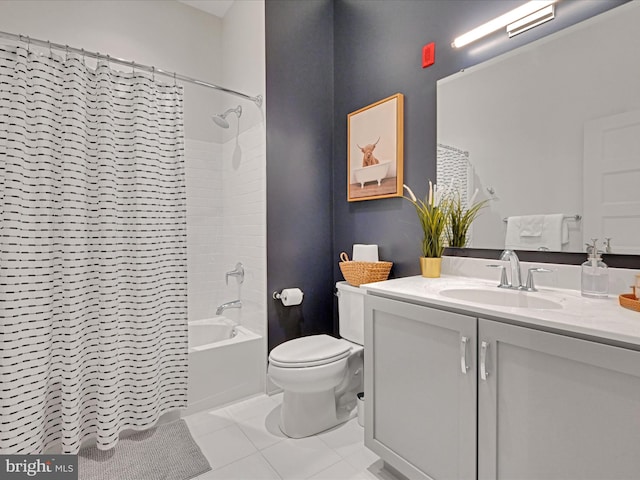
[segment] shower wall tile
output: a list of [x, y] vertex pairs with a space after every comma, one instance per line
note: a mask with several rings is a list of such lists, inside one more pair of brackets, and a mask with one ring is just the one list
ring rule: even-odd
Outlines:
[[[243, 305], [242, 309], [228, 309], [223, 315], [240, 323], [264, 338], [266, 360], [266, 300], [266, 147], [264, 125], [260, 124], [245, 131], [223, 144], [187, 140], [185, 146], [187, 195], [188, 296], [189, 320], [213, 317], [216, 309], [221, 303], [241, 298]], [[231, 278], [228, 286], [225, 282], [225, 272], [233, 269], [237, 262], [242, 262], [245, 269], [245, 282], [240, 286]]]
[[215, 205], [211, 204], [199, 205], [192, 199], [187, 199], [187, 211], [189, 216], [196, 217], [203, 216], [211, 218], [214, 220], [217, 220], [222, 217], [222, 206]]
[[[215, 223], [209, 218], [199, 216], [201, 217], [191, 218], [192, 222], [188, 227], [188, 236], [191, 240], [191, 244], [199, 249], [197, 253], [205, 254], [210, 253], [210, 249], [219, 239], [222, 233], [222, 226]], [[203, 225], [198, 224], [203, 221], [209, 221], [214, 224]]]
[[[221, 221], [219, 217], [205, 214], [204, 212], [200, 214], [195, 214], [190, 216], [191, 221], [190, 224], [195, 227], [205, 227], [203, 226], [218, 227], [219, 229]], [[192, 211], [198, 207], [188, 207], [187, 209]]]
[[185, 144], [185, 170], [187, 193], [187, 245], [188, 267], [188, 314], [190, 320], [212, 317], [220, 300], [220, 292], [224, 282], [224, 271], [222, 245], [223, 221], [223, 212], [222, 146], [215, 143], [186, 139]]
[[240, 260], [245, 266], [246, 276], [241, 293], [244, 306], [239, 314], [243, 325], [266, 338], [266, 177], [266, 147], [264, 125], [259, 124], [241, 133], [237, 140], [233, 139], [224, 144], [223, 151], [224, 204], [223, 235], [224, 253], [231, 265]]

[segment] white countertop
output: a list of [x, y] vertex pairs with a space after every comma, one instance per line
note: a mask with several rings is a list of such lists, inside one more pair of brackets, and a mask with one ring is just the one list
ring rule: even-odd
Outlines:
[[640, 313], [619, 306], [618, 294], [612, 294], [606, 299], [594, 299], [582, 297], [579, 291], [566, 289], [538, 287], [539, 292], [511, 292], [516, 295], [530, 295], [553, 301], [563, 305], [558, 309], [541, 309], [499, 306], [455, 299], [444, 296], [441, 292], [447, 289], [494, 289], [498, 292], [497, 282], [479, 278], [448, 275], [433, 279], [419, 276], [401, 278], [368, 284], [360, 286], [371, 293], [431, 306], [448, 308], [475, 316], [516, 322], [525, 325], [555, 331], [560, 331], [572, 335], [594, 337], [606, 343], [618, 344], [622, 343], [640, 347]]

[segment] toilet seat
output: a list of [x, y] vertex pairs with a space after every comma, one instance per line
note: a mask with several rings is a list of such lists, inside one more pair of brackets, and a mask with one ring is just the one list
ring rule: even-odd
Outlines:
[[323, 334], [321, 335], [314, 335], [290, 340], [278, 346], [272, 350], [269, 356], [269, 361], [271, 365], [283, 368], [299, 368], [319, 366], [324, 365], [338, 361], [349, 356], [351, 348], [351, 343]]

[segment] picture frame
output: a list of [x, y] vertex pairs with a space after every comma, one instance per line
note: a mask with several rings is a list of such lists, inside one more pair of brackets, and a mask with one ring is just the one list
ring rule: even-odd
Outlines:
[[400, 92], [348, 114], [347, 119], [347, 201], [352, 202], [403, 196], [403, 140], [404, 96]]

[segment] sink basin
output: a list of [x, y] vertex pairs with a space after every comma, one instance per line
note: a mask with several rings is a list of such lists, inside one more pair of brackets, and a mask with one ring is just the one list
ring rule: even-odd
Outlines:
[[458, 289], [446, 289], [440, 292], [442, 296], [455, 299], [482, 304], [506, 307], [511, 307], [535, 309], [561, 309], [562, 305], [552, 300], [531, 295], [529, 292], [501, 289], [496, 288], [496, 290], [467, 288], [462, 288]]

